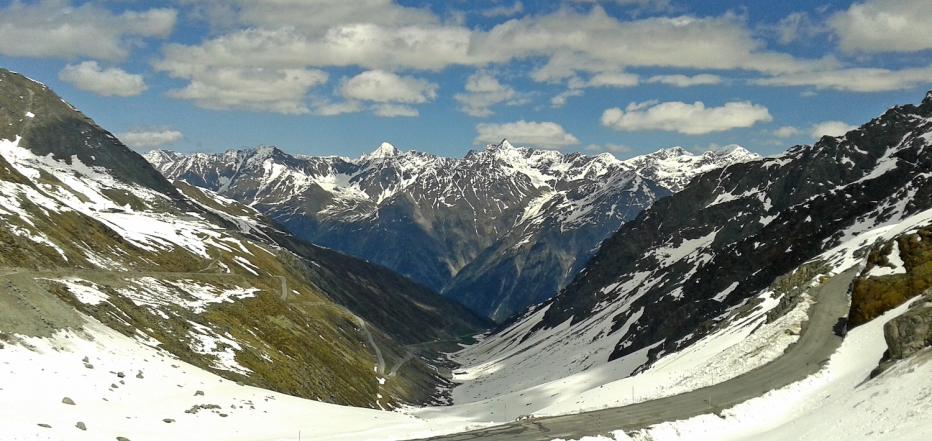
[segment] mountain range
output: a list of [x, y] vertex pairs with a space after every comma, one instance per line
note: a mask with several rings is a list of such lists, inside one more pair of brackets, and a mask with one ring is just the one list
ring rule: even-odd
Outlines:
[[[496, 381], [484, 387], [500, 391], [524, 381], [531, 367], [547, 366], [546, 375], [532, 375], [534, 384], [587, 371], [617, 360], [626, 375], [644, 371], [666, 356], [674, 358], [702, 340], [735, 332], [735, 328], [772, 324], [812, 298], [809, 291], [846, 271], [855, 271], [850, 314], [839, 314], [841, 330], [847, 315], [850, 328], [874, 319], [932, 286], [928, 257], [921, 244], [932, 214], [932, 92], [918, 105], [898, 105], [860, 127], [837, 137], [824, 136], [813, 145], [797, 145], [778, 156], [740, 162], [696, 176], [677, 193], [659, 200], [605, 240], [584, 269], [556, 297], [531, 309], [489, 340], [469, 349], [462, 360], [495, 371]], [[896, 345], [900, 336], [890, 332], [887, 344]], [[913, 329], [909, 338], [929, 334]]]
[[414, 151], [402, 152], [386, 142], [361, 158], [295, 156], [273, 147], [230, 151], [220, 154], [183, 154], [157, 149], [144, 156], [167, 177], [206, 189], [255, 208], [299, 238], [385, 266], [427, 286], [493, 320], [502, 321], [554, 295], [576, 275], [602, 241], [657, 200], [681, 189], [695, 174], [759, 157], [738, 146], [696, 155], [677, 147], [622, 161], [609, 154], [590, 156], [530, 148], [516, 148], [506, 141], [467, 153], [464, 158], [446, 158]]

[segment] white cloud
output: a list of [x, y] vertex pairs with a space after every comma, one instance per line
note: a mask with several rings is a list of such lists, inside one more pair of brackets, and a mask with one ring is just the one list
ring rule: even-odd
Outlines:
[[592, 76], [586, 84], [586, 87], [610, 87], [619, 88], [632, 87], [638, 85], [639, 81], [638, 75], [629, 73], [619, 72], [603, 72]]
[[302, 114], [310, 112], [306, 104], [307, 95], [310, 89], [327, 81], [328, 75], [323, 71], [311, 69], [223, 68], [198, 70], [188, 85], [182, 89], [169, 91], [169, 96], [174, 98], [193, 101], [199, 107], [217, 110], [243, 110], [275, 112], [285, 114]]
[[552, 97], [550, 101], [552, 107], [557, 108], [561, 107], [566, 104], [569, 98], [574, 97], [581, 96], [584, 94], [583, 90], [570, 88], [565, 91], [558, 94]]
[[770, 86], [811, 86], [817, 89], [828, 89], [857, 92], [880, 92], [906, 89], [925, 84], [932, 83], [932, 65], [924, 67], [893, 70], [882, 68], [851, 68], [790, 74], [753, 80], [755, 84]]
[[183, 134], [176, 130], [159, 130], [155, 131], [130, 131], [116, 135], [120, 140], [128, 146], [137, 150], [145, 150], [164, 147], [178, 142], [183, 139]]
[[[596, 5], [586, 14], [566, 8], [550, 14], [526, 16], [499, 24], [488, 30], [474, 29], [455, 24], [443, 23], [420, 9], [406, 8], [404, 13], [384, 10], [385, 19], [373, 18], [380, 15], [367, 12], [358, 17], [342, 13], [316, 26], [273, 27], [263, 19], [252, 19], [253, 27], [229, 32], [195, 45], [169, 44], [163, 50], [163, 57], [154, 64], [156, 68], [177, 78], [206, 82], [199, 75], [217, 68], [242, 68], [295, 69], [356, 66], [372, 70], [422, 70], [437, 71], [454, 65], [483, 67], [487, 65], [529, 59], [546, 61], [532, 75], [537, 81], [561, 81], [581, 73], [591, 74], [594, 78], [634, 67], [651, 67], [709, 69], [738, 69], [769, 73], [797, 72], [818, 67], [825, 69], [836, 65], [831, 61], [801, 60], [787, 54], [768, 51], [741, 18], [731, 15], [702, 18], [685, 16], [672, 18], [662, 17], [622, 21], [608, 15]], [[366, 6], [380, 12], [387, 2], [374, 1]], [[296, 12], [292, 20], [304, 20]], [[289, 4], [294, 0], [277, 0]]]
[[377, 116], [384, 117], [415, 117], [419, 115], [418, 110], [410, 106], [397, 104], [379, 104], [374, 106], [373, 111]]
[[247, 0], [229, 0], [222, 2], [211, 0], [203, 0], [225, 10], [221, 17], [227, 21], [231, 19], [250, 27], [274, 28], [279, 27], [293, 27], [310, 34], [319, 33], [336, 24], [367, 23], [389, 27], [436, 24], [439, 20], [426, 8], [407, 7], [399, 5], [392, 0], [355, 0], [351, 1], [341, 0], [267, 0], [263, 1]]
[[779, 138], [790, 138], [796, 136], [800, 134], [800, 130], [798, 128], [791, 126], [783, 126], [773, 131], [773, 135]]
[[380, 70], [369, 70], [343, 81], [340, 88], [340, 92], [345, 98], [350, 99], [376, 102], [381, 103], [396, 103], [417, 104], [429, 102], [436, 98], [437, 85], [428, 81], [408, 76], [401, 76], [394, 73]]
[[67, 0], [46, 0], [32, 4], [15, 1], [5, 8], [0, 8], [0, 54], [13, 57], [61, 58], [69, 59], [84, 57], [112, 61], [125, 59], [141, 38], [164, 38], [170, 34], [175, 25], [177, 13], [174, 9], [150, 9], [142, 11], [128, 11], [117, 15], [90, 2], [75, 7]]
[[729, 102], [719, 107], [707, 107], [700, 101], [691, 104], [680, 102], [667, 102], [659, 103], [652, 101], [641, 103], [631, 103], [623, 110], [619, 108], [611, 108], [604, 111], [601, 120], [602, 125], [616, 130], [623, 131], [660, 130], [693, 135], [724, 131], [736, 128], [750, 127], [759, 122], [771, 121], [772, 117], [766, 107], [748, 102]]
[[584, 94], [583, 89], [588, 88], [600, 87], [605, 88], [622, 88], [638, 86], [640, 79], [638, 75], [624, 72], [602, 72], [591, 76], [587, 81], [575, 76], [567, 81], [568, 89], [552, 97], [550, 101], [552, 107], [557, 108], [561, 107], [572, 97], [582, 96]]
[[131, 74], [119, 68], [110, 68], [102, 69], [96, 61], [86, 61], [75, 65], [67, 64], [59, 74], [59, 79], [71, 84], [79, 89], [103, 96], [117, 96], [126, 97], [139, 95], [148, 88], [141, 74]]
[[572, 77], [578, 72], [597, 72], [620, 71], [627, 67], [654, 67], [708, 69], [738, 69], [769, 73], [795, 72], [823, 65], [835, 65], [832, 61], [800, 60], [786, 54], [767, 51], [742, 19], [729, 14], [719, 17], [701, 18], [685, 16], [677, 17], [655, 17], [637, 20], [621, 21], [607, 15], [600, 7], [594, 7], [590, 13], [582, 14], [567, 10], [561, 10], [552, 14], [526, 17], [504, 23], [474, 38], [473, 52], [495, 58], [547, 57], [549, 61], [534, 72], [534, 79], [541, 81], [555, 81]]
[[828, 23], [838, 37], [840, 48], [847, 52], [877, 53], [886, 52], [911, 52], [932, 49], [932, 3], [928, 0], [868, 0], [851, 5], [847, 10], [833, 15]]
[[496, 143], [507, 138], [511, 143], [534, 146], [540, 146], [559, 147], [579, 144], [579, 140], [574, 136], [566, 132], [559, 124], [552, 122], [531, 122], [522, 120], [514, 122], [501, 124], [493, 123], [483, 123], [476, 126], [477, 135], [475, 143]]
[[486, 17], [510, 17], [522, 13], [524, 10], [524, 6], [521, 1], [517, 1], [510, 6], [502, 5], [490, 8], [482, 12], [482, 15]]
[[519, 105], [527, 102], [526, 98], [510, 87], [502, 84], [492, 75], [486, 72], [474, 72], [466, 81], [465, 92], [454, 95], [454, 99], [460, 103], [460, 110], [469, 115], [477, 117], [489, 116], [494, 113], [492, 108], [497, 105]]
[[673, 75], [658, 75], [650, 77], [646, 82], [654, 84], [657, 83], [669, 85], [677, 87], [687, 87], [703, 85], [714, 85], [722, 83], [722, 79], [720, 76], [709, 74], [699, 74], [691, 76], [679, 74]]
[[843, 135], [849, 131], [857, 128], [856, 126], [840, 121], [825, 121], [813, 125], [810, 130], [810, 135], [814, 138], [820, 138], [823, 136], [830, 136], [834, 137]]
[[774, 26], [766, 28], [768, 30], [773, 31], [781, 44], [789, 44], [800, 40], [811, 39], [827, 31], [823, 23], [815, 24], [806, 12], [793, 12], [782, 19]]

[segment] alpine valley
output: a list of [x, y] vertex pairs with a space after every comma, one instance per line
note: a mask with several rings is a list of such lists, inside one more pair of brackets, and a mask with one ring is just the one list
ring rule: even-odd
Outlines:
[[605, 239], [655, 201], [683, 188], [695, 174], [759, 157], [736, 145], [694, 156], [679, 146], [623, 161], [607, 153], [592, 157], [530, 148], [516, 148], [506, 140], [456, 160], [413, 151], [402, 152], [386, 142], [361, 158], [292, 156], [274, 147], [228, 151], [222, 154], [181, 154], [157, 149], [144, 156], [169, 179], [182, 181], [255, 208], [298, 238], [386, 266], [469, 307], [476, 313], [500, 322], [552, 296], [571, 280]]

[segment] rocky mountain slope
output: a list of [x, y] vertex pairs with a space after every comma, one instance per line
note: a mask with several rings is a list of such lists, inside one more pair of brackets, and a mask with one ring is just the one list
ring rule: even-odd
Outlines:
[[[526, 377], [531, 366], [548, 366], [547, 373], [533, 376], [536, 384], [618, 361], [616, 370], [637, 373], [667, 355], [676, 354], [710, 334], [718, 334], [764, 310], [768, 324], [795, 309], [809, 286], [862, 263], [877, 239], [885, 243], [903, 233], [927, 227], [932, 217], [932, 92], [918, 105], [897, 106], [841, 137], [824, 137], [812, 146], [795, 146], [781, 156], [740, 163], [696, 176], [681, 192], [660, 200], [605, 241], [583, 271], [557, 296], [461, 356], [471, 364], [495, 372], [496, 382], [483, 387], [499, 390]], [[889, 275], [881, 285], [861, 281], [855, 291], [889, 292], [889, 286], [910, 285], [909, 295], [917, 295], [928, 283], [924, 261], [909, 263], [910, 275]], [[860, 322], [873, 318], [906, 298], [901, 292], [893, 300], [874, 295], [851, 311], [854, 320], [861, 311], [871, 311]], [[904, 236], [897, 245], [918, 250]]]
[[517, 148], [505, 141], [457, 159], [445, 158], [418, 152], [402, 152], [387, 143], [362, 158], [292, 156], [272, 146], [250, 150], [232, 150], [222, 154], [183, 154], [153, 150], [145, 157], [169, 178], [181, 180], [255, 207], [300, 238], [387, 266], [442, 293], [495, 320], [503, 320], [533, 304], [546, 300], [571, 280], [603, 239], [658, 199], [678, 189], [698, 172], [757, 157], [740, 147], [695, 156], [678, 147], [621, 162], [607, 153], [593, 157], [527, 148]]
[[66, 332], [80, 333], [85, 325], [100, 322], [128, 337], [231, 380], [322, 401], [373, 407], [428, 400], [443, 382], [428, 359], [413, 354], [405, 345], [437, 340], [454, 340], [482, 329], [487, 323], [470, 312], [389, 270], [301, 242], [265, 220], [258, 212], [239, 203], [188, 185], [173, 186], [144, 159], [39, 83], [5, 70], [0, 70], [0, 338], [9, 344]]

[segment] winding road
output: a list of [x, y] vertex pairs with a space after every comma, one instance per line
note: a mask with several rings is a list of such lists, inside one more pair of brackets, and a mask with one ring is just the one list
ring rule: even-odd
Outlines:
[[843, 340], [832, 331], [840, 317], [847, 315], [849, 306], [848, 295], [849, 286], [859, 269], [853, 268], [830, 279], [812, 293], [816, 302], [810, 309], [810, 317], [798, 341], [789, 347], [784, 354], [772, 362], [722, 383], [673, 396], [620, 407], [567, 415], [535, 418], [468, 432], [436, 437], [428, 439], [452, 441], [479, 440], [523, 441], [550, 440], [557, 438], [577, 438], [590, 435], [606, 435], [616, 430], [630, 431], [667, 421], [674, 421], [712, 412], [718, 412], [805, 378], [821, 369]]

